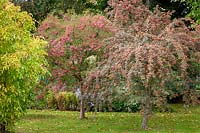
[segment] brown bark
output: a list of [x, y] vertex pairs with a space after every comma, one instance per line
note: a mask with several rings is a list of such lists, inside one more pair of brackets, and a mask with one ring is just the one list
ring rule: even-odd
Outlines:
[[84, 97], [81, 93], [80, 107], [80, 119], [84, 119], [85, 118], [85, 114], [84, 103]]
[[112, 102], [111, 97], [109, 97], [108, 104], [108, 111], [111, 112], [113, 111], [112, 106]]
[[0, 124], [0, 133], [5, 133], [6, 129], [6, 126], [2, 124]]
[[96, 118], [97, 113], [98, 109], [98, 99], [97, 92], [95, 92], [93, 102], [94, 100], [94, 109], [93, 118]]
[[95, 103], [95, 113], [99, 112], [98, 111], [99, 105], [99, 99], [98, 94], [99, 93], [95, 92], [95, 101], [94, 99]]
[[99, 112], [103, 112], [103, 103], [100, 99], [99, 104]]
[[143, 118], [142, 125], [142, 129], [145, 129], [145, 131], [148, 127], [147, 123], [148, 125], [148, 118], [151, 111], [151, 92], [150, 88], [147, 88], [146, 92], [146, 96], [144, 110]]

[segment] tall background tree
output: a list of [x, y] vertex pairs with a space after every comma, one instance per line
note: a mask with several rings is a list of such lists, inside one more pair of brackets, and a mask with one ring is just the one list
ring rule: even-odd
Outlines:
[[32, 90], [38, 82], [40, 76], [44, 75], [47, 71], [45, 67], [47, 63], [45, 58], [46, 54], [44, 48], [46, 47], [46, 43], [37, 37], [35, 37], [30, 33], [35, 29], [33, 19], [29, 16], [27, 12], [21, 12], [19, 7], [16, 7], [12, 4], [6, 0], [0, 0], [0, 61], [0, 120], [0, 132], [5, 132], [6, 128], [12, 126], [16, 120], [20, 118], [24, 113], [31, 98]]
[[[84, 11], [92, 9], [96, 10], [100, 10], [104, 7], [101, 6], [102, 4], [103, 6], [102, 1], [97, 1], [99, 2], [95, 4], [91, 2], [88, 0], [9, 0], [14, 3], [15, 3], [15, 5], [21, 6], [21, 9], [28, 12], [29, 13], [31, 13], [35, 19], [39, 22], [40, 22], [46, 18], [49, 13], [53, 13], [57, 15], [61, 15], [59, 14], [70, 12], [70, 10], [74, 10], [72, 11], [77, 14], [82, 14]], [[105, 5], [105, 2], [104, 3]]]
[[185, 3], [189, 6], [190, 10], [190, 11], [188, 15], [189, 16], [195, 20], [196, 20], [197, 23], [200, 24], [200, 1], [198, 0], [182, 0], [180, 1]]

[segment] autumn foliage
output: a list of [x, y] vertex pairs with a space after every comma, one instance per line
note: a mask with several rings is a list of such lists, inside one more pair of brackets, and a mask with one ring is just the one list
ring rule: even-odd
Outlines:
[[105, 55], [108, 57], [100, 63], [101, 65], [98, 70], [100, 71], [99, 78], [107, 78], [110, 83], [116, 84], [116, 79], [126, 79], [127, 87], [132, 88], [138, 83], [145, 87], [144, 94], [145, 98], [144, 103], [144, 115], [142, 128], [147, 129], [147, 124], [148, 116], [151, 110], [152, 94], [157, 90], [163, 90], [166, 82], [175, 75], [181, 78], [183, 88], [190, 89], [187, 84], [190, 80], [190, 76], [188, 72], [190, 65], [189, 61], [199, 64], [200, 30], [198, 25], [188, 18], [183, 18], [171, 20], [171, 12], [160, 12], [158, 6], [153, 12], [149, 11], [147, 7], [144, 6], [141, 0], [110, 0], [109, 3], [113, 10], [107, 14], [120, 29], [116, 35], [106, 40], [107, 45]]
[[49, 60], [52, 65], [52, 77], [58, 84], [60, 89], [61, 87], [66, 82], [62, 79], [67, 75], [74, 77], [76, 80], [81, 81], [83, 80], [85, 73], [80, 73], [83, 71], [87, 71], [90, 62], [91, 64], [93, 57], [95, 61], [97, 57], [101, 52], [103, 45], [102, 40], [107, 37], [111, 35], [111, 24], [105, 17], [101, 16], [96, 16], [90, 17], [92, 16], [75, 17], [63, 16], [63, 18], [59, 19], [53, 16], [49, 16], [41, 25], [38, 30], [39, 34], [45, 37], [49, 42], [49, 48], [48, 52]]
[[54, 84], [52, 85], [54, 90], [70, 89], [74, 87], [82, 88], [81, 89], [82, 94], [86, 88], [85, 78], [86, 78], [88, 73], [92, 68], [96, 66], [96, 62], [101, 59], [101, 56], [103, 52], [104, 46], [103, 40], [106, 38], [111, 36], [115, 31], [112, 27], [112, 23], [104, 17], [100, 15], [92, 16], [87, 15], [82, 17], [78, 16], [71, 16], [63, 15], [61, 19], [54, 16], [49, 16], [41, 25], [38, 30], [39, 34], [48, 40], [49, 44], [48, 51], [48, 59], [50, 63], [50, 69], [52, 76], [49, 80]]
[[[72, 16], [64, 15], [59, 18], [51, 15], [42, 23], [38, 30], [39, 34], [49, 41], [48, 53], [48, 59], [50, 63], [50, 70], [53, 76], [47, 80], [51, 81], [49, 86], [55, 90], [69, 89], [75, 87], [80, 87], [82, 96], [87, 89], [95, 88], [95, 89], [119, 86], [125, 82], [125, 86], [131, 90], [135, 90], [134, 93], [142, 95], [144, 98], [143, 119], [142, 128], [147, 129], [147, 121], [152, 108], [152, 104], [155, 103], [159, 106], [166, 102], [166, 95], [162, 95], [170, 88], [166, 86], [173, 79], [183, 89], [185, 93], [190, 92], [194, 89], [190, 84], [199, 79], [199, 75], [197, 71], [198, 67], [194, 68], [194, 64], [198, 66], [200, 63], [199, 59], [200, 57], [200, 27], [194, 23], [191, 19], [187, 18], [171, 19], [172, 12], [160, 12], [160, 7], [156, 7], [153, 12], [146, 7], [141, 0], [109, 0], [108, 3], [111, 8], [107, 14], [110, 21], [104, 17], [99, 15], [93, 16]], [[157, 98], [153, 102], [153, 95]], [[113, 24], [118, 27], [113, 29]], [[191, 93], [192, 98], [196, 96]], [[116, 33], [113, 38], [113, 33]]]

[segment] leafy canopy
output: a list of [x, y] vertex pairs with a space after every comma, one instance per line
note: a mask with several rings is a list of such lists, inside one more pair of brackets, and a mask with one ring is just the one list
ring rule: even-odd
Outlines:
[[46, 53], [44, 49], [46, 42], [42, 41], [38, 37], [34, 37], [31, 33], [34, 29], [34, 23], [31, 17], [25, 12], [21, 12], [19, 7], [16, 7], [12, 4], [6, 0], [0, 0], [0, 106], [0, 125], [8, 125], [13, 124], [16, 119], [17, 119], [24, 113], [30, 98], [31, 91], [34, 86], [38, 82], [39, 76], [41, 76], [47, 72], [43, 66], [47, 64], [45, 59]]
[[[142, 0], [109, 0], [109, 5], [114, 9], [109, 12], [109, 16], [120, 29], [116, 35], [107, 40], [107, 47], [105, 54], [108, 58], [101, 62], [101, 66], [95, 71], [100, 71], [99, 78], [103, 79], [106, 83], [108, 81], [114, 83], [111, 85], [119, 85], [121, 80], [125, 79], [128, 88], [135, 90], [136, 94], [141, 94], [145, 100], [144, 107], [144, 114], [142, 127], [146, 130], [148, 116], [151, 110], [151, 103], [153, 103], [152, 94], [157, 91], [165, 91], [165, 83], [175, 76], [179, 77], [183, 88], [190, 89], [190, 87], [187, 87], [191, 79], [190, 74], [188, 71], [192, 65], [190, 61], [199, 66], [200, 48], [199, 50], [200, 34], [200, 29], [199, 25], [195, 25], [191, 19], [185, 19], [183, 18], [171, 20], [171, 12], [163, 12], [159, 11], [158, 6], [152, 13], [148, 8], [143, 5]], [[197, 75], [191, 80], [198, 80], [199, 75]], [[108, 84], [102, 83], [102, 87]], [[186, 25], [190, 22], [190, 26]]]
[[84, 82], [84, 80], [87, 76], [88, 72], [94, 67], [96, 66], [96, 62], [101, 58], [103, 47], [104, 47], [102, 41], [105, 38], [111, 36], [113, 31], [111, 23], [104, 17], [100, 15], [92, 16], [87, 15], [83, 16], [70, 16], [62, 15], [64, 16], [60, 19], [54, 16], [50, 16], [44, 21], [42, 23], [38, 30], [39, 34], [43, 36], [48, 40], [49, 44], [48, 55], [48, 59], [50, 63], [50, 69], [52, 76], [51, 81], [56, 84], [56, 88], [59, 89], [68, 86], [68, 87], [77, 85], [77, 86]]
[[200, 1], [198, 0], [181, 0], [181, 2], [185, 2], [189, 5], [190, 9], [190, 13], [187, 15], [189, 16], [194, 19], [195, 19], [198, 24], [200, 24]]

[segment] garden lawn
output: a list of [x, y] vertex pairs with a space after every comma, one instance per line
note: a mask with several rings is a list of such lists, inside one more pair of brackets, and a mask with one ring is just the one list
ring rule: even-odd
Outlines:
[[150, 118], [149, 125], [150, 129], [146, 131], [142, 130], [141, 127], [142, 116], [138, 113], [97, 113], [96, 117], [93, 113], [86, 113], [87, 119], [83, 120], [79, 120], [79, 112], [62, 111], [40, 110], [28, 110], [27, 114], [17, 123], [15, 129], [16, 133], [140, 133], [144, 132], [155, 133], [191, 133], [189, 132], [196, 133], [200, 133], [200, 107], [193, 107], [188, 109], [190, 110], [186, 110], [180, 105], [176, 105], [173, 113], [154, 113]]

